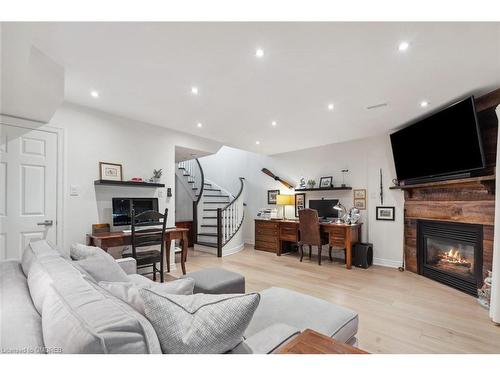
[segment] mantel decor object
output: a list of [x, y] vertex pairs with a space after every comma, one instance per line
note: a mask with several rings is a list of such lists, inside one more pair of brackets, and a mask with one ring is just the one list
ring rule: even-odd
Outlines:
[[122, 181], [123, 179], [122, 169], [122, 165], [120, 164], [104, 162], [99, 162], [99, 172], [100, 180], [117, 181]]
[[326, 177], [322, 177], [320, 178], [320, 182], [319, 187], [322, 188], [328, 188], [333, 186], [333, 178], [332, 176], [328, 176]]
[[150, 182], [158, 183], [160, 181], [162, 174], [162, 169], [157, 169], [159, 170], [154, 169], [153, 172], [153, 176], [150, 180]]
[[350, 169], [343, 169], [341, 170], [342, 176], [342, 182], [341, 187], [346, 187], [346, 175], [348, 174], [349, 170]]

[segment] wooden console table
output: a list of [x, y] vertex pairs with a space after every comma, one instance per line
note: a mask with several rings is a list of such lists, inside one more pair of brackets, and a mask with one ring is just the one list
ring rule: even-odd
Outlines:
[[[109, 247], [126, 246], [131, 244], [131, 232], [116, 231], [118, 232], [106, 232], [94, 234], [87, 234], [87, 245], [99, 247], [106, 251]], [[165, 232], [165, 252], [167, 264], [167, 272], [170, 272], [170, 262], [171, 240], [180, 240], [182, 249], [181, 262], [182, 273], [186, 275], [185, 262], [187, 258], [188, 244], [188, 234], [189, 229], [185, 228], [167, 228]]]
[[332, 338], [310, 329], [307, 329], [282, 347], [277, 354], [369, 354], [369, 353], [353, 346], [338, 341]]
[[[264, 251], [273, 252], [280, 256], [283, 251], [283, 244], [286, 242], [292, 242], [297, 243], [300, 237], [298, 220], [277, 220], [255, 219], [255, 249]], [[351, 270], [352, 264], [352, 246], [361, 241], [361, 231], [362, 223], [351, 225], [331, 223], [321, 223], [320, 226], [321, 231], [327, 234], [329, 238], [329, 246], [336, 248], [346, 249], [346, 268]]]

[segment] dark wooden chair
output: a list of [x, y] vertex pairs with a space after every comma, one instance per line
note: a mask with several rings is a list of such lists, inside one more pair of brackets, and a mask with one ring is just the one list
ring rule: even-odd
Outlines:
[[[321, 235], [319, 219], [317, 210], [312, 209], [299, 210], [299, 223], [300, 239], [298, 243], [300, 251], [300, 261], [302, 262], [304, 254], [303, 245], [309, 245], [309, 258], [311, 259], [312, 246], [318, 246], [318, 264], [321, 265], [322, 250], [322, 246], [328, 244], [328, 238]], [[329, 255], [330, 261], [333, 261], [332, 254], [332, 246], [329, 246]]]
[[[132, 256], [137, 262], [137, 268], [140, 269], [148, 267], [152, 267], [153, 271], [146, 274], [153, 274], [153, 281], [156, 281], [156, 272], [160, 272], [160, 281], [164, 283], [164, 268], [165, 246], [165, 233], [168, 214], [168, 209], [165, 209], [164, 214], [152, 210], [143, 212], [136, 215], [133, 209], [131, 213], [131, 252], [124, 252], [123, 257]], [[143, 249], [160, 245], [160, 250], [154, 249]], [[160, 262], [160, 269], [155, 265]], [[163, 218], [163, 222], [159, 221]]]

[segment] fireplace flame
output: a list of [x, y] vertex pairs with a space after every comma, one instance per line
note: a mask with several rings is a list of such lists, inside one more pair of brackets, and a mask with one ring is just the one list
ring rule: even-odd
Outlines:
[[442, 262], [455, 264], [466, 265], [470, 265], [470, 261], [463, 257], [459, 250], [454, 249], [450, 249], [448, 252], [444, 252], [440, 257]]

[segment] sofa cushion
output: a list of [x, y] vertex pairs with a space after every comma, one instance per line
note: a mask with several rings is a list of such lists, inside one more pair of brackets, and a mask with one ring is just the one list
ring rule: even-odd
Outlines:
[[282, 323], [278, 323], [270, 326], [245, 339], [245, 341], [240, 344], [227, 354], [269, 354], [271, 353], [300, 333], [298, 329]]
[[75, 243], [70, 246], [70, 256], [72, 260], [79, 260], [87, 258], [87, 257], [95, 255], [97, 252], [97, 247], [84, 245], [85, 244]]
[[[143, 315], [145, 314], [144, 307], [144, 302], [139, 293], [139, 289], [133, 282], [99, 282], [99, 285], [116, 297], [127, 303]], [[164, 283], [158, 283], [152, 282], [145, 286], [145, 288], [153, 291], [161, 295], [172, 294], [185, 295], [189, 295], [193, 294], [194, 284], [194, 279], [185, 278], [187, 279], [180, 279]]]
[[41, 240], [30, 242], [26, 247], [23, 252], [21, 264], [25, 277], [27, 277], [32, 264], [35, 259], [39, 257], [48, 256], [61, 256], [61, 253], [53, 247], [45, 240]]
[[242, 340], [243, 333], [248, 325], [259, 302], [260, 297], [257, 293], [242, 295], [215, 295], [197, 294], [189, 296], [179, 295], [168, 295], [164, 296], [147, 289], [139, 289], [145, 304], [145, 312], [156, 331], [164, 353], [198, 353], [211, 354], [224, 353], [236, 347]]
[[127, 275], [121, 267], [117, 263], [112, 256], [108, 254], [100, 248], [95, 248], [97, 252], [93, 255], [73, 262], [74, 265], [85, 273], [92, 277], [97, 282], [103, 281], [124, 282], [128, 281]]
[[0, 348], [2, 353], [42, 353], [44, 349], [41, 318], [34, 306], [31, 298], [26, 278], [24, 274], [20, 262], [11, 260], [13, 261], [0, 261]]
[[180, 277], [189, 277], [195, 280], [195, 286], [194, 293], [219, 294], [234, 294], [245, 293], [245, 280], [244, 276], [238, 273], [226, 270], [222, 268], [206, 268], [199, 271], [189, 273], [186, 275]]
[[272, 287], [261, 292], [261, 301], [245, 333], [245, 337], [250, 337], [269, 326], [278, 323], [283, 323], [296, 328], [302, 331], [308, 328], [312, 329], [343, 342], [346, 342], [356, 335], [358, 324], [358, 317], [357, 313], [351, 310], [311, 296], [285, 289]]

